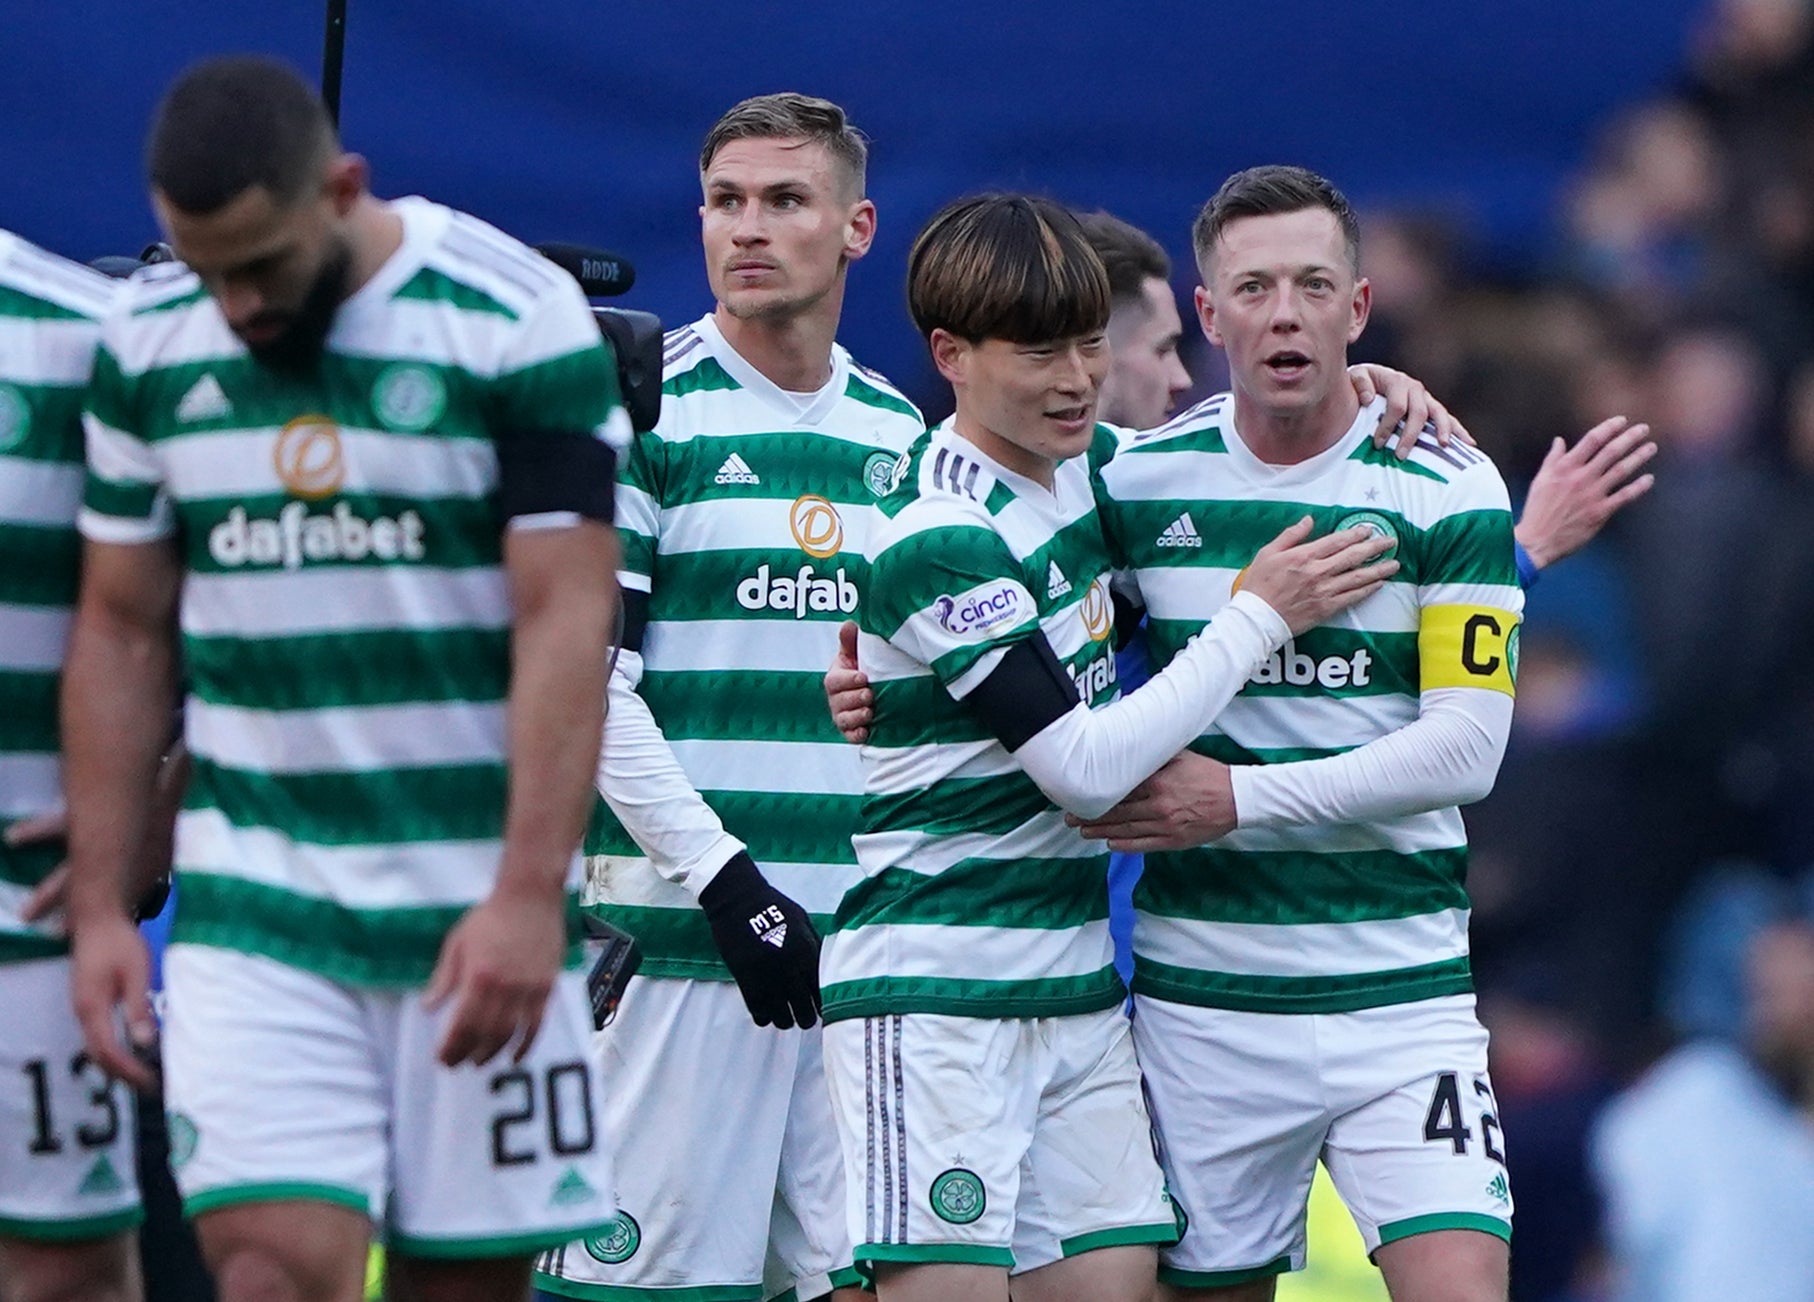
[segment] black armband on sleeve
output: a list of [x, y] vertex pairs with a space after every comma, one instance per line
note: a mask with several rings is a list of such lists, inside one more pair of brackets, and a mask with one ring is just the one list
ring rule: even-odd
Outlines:
[[1076, 707], [1080, 699], [1074, 681], [1057, 658], [1043, 632], [1012, 645], [995, 669], [963, 699], [989, 730], [1012, 753], [1037, 734]]
[[538, 431], [497, 435], [494, 439], [499, 465], [499, 501], [504, 520], [540, 514], [571, 513], [607, 524], [613, 520], [615, 454], [611, 447], [590, 433]]
[[619, 639], [619, 648], [640, 654], [648, 620], [650, 594], [639, 590], [620, 587], [621, 632]]

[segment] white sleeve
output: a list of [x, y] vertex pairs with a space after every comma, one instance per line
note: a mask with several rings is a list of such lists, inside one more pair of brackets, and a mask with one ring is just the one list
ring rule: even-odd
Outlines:
[[1106, 812], [1201, 733], [1245, 685], [1263, 662], [1289, 638], [1289, 627], [1259, 596], [1241, 592], [1160, 672], [1125, 698], [1093, 711], [1081, 702], [1014, 751], [1014, 757], [1049, 799], [1081, 817], [1092, 818]]
[[622, 649], [608, 681], [606, 722], [595, 781], [597, 790], [661, 876], [687, 889], [696, 898], [728, 860], [747, 847], [725, 830], [719, 818], [692, 786], [636, 687], [642, 667], [640, 654]]
[[1279, 827], [1378, 820], [1473, 803], [1492, 789], [1507, 741], [1514, 707], [1513, 697], [1491, 689], [1444, 687], [1421, 692], [1417, 720], [1341, 755], [1272, 765], [1235, 765], [1230, 771], [1238, 828]]

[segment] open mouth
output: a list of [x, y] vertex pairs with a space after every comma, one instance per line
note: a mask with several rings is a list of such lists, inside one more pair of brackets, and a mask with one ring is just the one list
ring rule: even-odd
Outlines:
[[1093, 409], [1090, 404], [1078, 404], [1046, 410], [1045, 417], [1058, 424], [1072, 428], [1083, 426], [1090, 421]]
[[1264, 363], [1268, 370], [1278, 379], [1286, 380], [1298, 378], [1306, 372], [1311, 364], [1311, 359], [1305, 354], [1292, 350], [1282, 350], [1267, 357]]

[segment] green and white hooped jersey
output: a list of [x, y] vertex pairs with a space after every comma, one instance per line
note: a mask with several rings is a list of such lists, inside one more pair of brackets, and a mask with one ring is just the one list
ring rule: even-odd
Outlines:
[[1083, 839], [964, 701], [1016, 644], [1042, 631], [1087, 704], [1100, 707], [1116, 697], [1108, 555], [1084, 456], [1059, 464], [1051, 492], [993, 462], [945, 423], [917, 445], [897, 491], [886, 498], [860, 622], [859, 660], [876, 691], [875, 718], [866, 747], [863, 828], [855, 843], [864, 878], [844, 899], [820, 961], [826, 1019], [918, 1012], [997, 1018], [1035, 1018], [1111, 1008], [1122, 996], [1107, 925], [1106, 850]]
[[[792, 394], [777, 387], [733, 350], [709, 315], [666, 336], [661, 419], [654, 431], [637, 436], [620, 471], [616, 516], [624, 553], [622, 587], [649, 593], [639, 691], [689, 780], [775, 886], [805, 907], [823, 931], [858, 871], [849, 838], [858, 829], [862, 787], [861, 758], [830, 723], [821, 680], [837, 646], [836, 626], [853, 616], [868, 580], [868, 543], [877, 501], [902, 454], [925, 429], [920, 413], [896, 389], [834, 345], [831, 378], [814, 394]], [[643, 974], [662, 977], [730, 980], [694, 896], [660, 876], [602, 801], [586, 844], [603, 898], [594, 911], [636, 935], [644, 948]]]
[[[82, 403], [113, 282], [0, 230], [0, 831], [21, 818], [53, 812], [64, 806], [59, 774], [58, 686], [77, 589], [80, 543], [75, 523], [83, 486]], [[57, 928], [23, 924], [18, 912], [26, 897], [62, 858], [61, 844], [11, 848], [0, 842], [0, 962], [60, 954], [67, 948]]]
[[105, 324], [87, 411], [89, 471], [81, 528], [90, 539], [119, 544], [174, 537], [185, 571], [180, 620], [194, 776], [176, 834], [180, 898], [173, 939], [258, 953], [356, 985], [409, 986], [426, 981], [448, 928], [494, 884], [503, 841], [511, 616], [503, 568], [495, 437], [587, 432], [620, 445], [629, 436], [611, 360], [577, 285], [550, 262], [478, 220], [417, 198], [389, 205], [404, 221], [403, 245], [339, 308], [319, 366], [306, 375], [277, 372], [251, 359], [196, 276], [179, 267], [141, 272], [121, 294]]
[[[1146, 609], [1154, 664], [1163, 666], [1227, 601], [1238, 575], [1263, 545], [1304, 514], [1316, 520], [1317, 535], [1363, 523], [1394, 537], [1401, 569], [1378, 595], [1283, 646], [1192, 747], [1230, 764], [1270, 764], [1341, 754], [1415, 721], [1422, 690], [1463, 686], [1512, 693], [1522, 594], [1517, 582], [1507, 490], [1489, 459], [1471, 448], [1421, 441], [1405, 461], [1370, 444], [1378, 407], [1364, 410], [1334, 448], [1295, 466], [1260, 463], [1234, 432], [1232, 398], [1223, 393], [1149, 433], [1127, 435], [1099, 474], [1107, 532]], [[1465, 830], [1453, 807], [1372, 822], [1238, 830], [1209, 847], [1149, 855], [1135, 895], [1136, 992], [1211, 1007], [1287, 1013], [1346, 1011], [1470, 991]]]

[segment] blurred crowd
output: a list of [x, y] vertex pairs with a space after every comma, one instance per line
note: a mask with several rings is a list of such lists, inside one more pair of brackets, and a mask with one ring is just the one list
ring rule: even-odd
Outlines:
[[1676, 88], [1627, 112], [1606, 131], [1558, 207], [1553, 245], [1539, 267], [1482, 272], [1464, 226], [1438, 213], [1377, 213], [1364, 223], [1375, 316], [1354, 355], [1409, 370], [1461, 414], [1519, 491], [1558, 434], [1572, 438], [1612, 413], [1650, 421], [1660, 446], [1654, 487], [1583, 554], [1544, 574], [1528, 600], [1513, 740], [1493, 796], [1470, 811], [1474, 956], [1519, 1201], [1513, 1287], [1518, 1302], [1615, 1297], [1660, 1302], [1722, 1295], [1751, 1302], [1814, 1298], [1814, 1227], [1814, 941], [1806, 876], [1814, 865], [1814, 679], [1801, 658], [1814, 644], [1814, 8], [1804, 0], [1716, 0], [1705, 17]]

